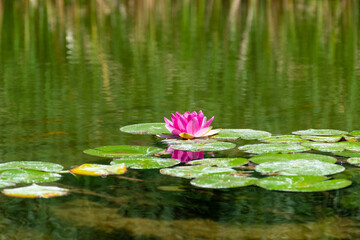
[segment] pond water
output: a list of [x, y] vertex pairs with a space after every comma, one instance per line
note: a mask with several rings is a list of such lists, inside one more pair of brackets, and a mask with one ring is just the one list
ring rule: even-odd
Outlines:
[[[85, 163], [97, 163], [108, 164], [110, 160], [83, 155], [83, 150], [106, 145], [139, 145], [165, 147], [153, 136], [127, 134], [119, 131], [120, 127], [137, 123], [160, 122], [171, 113], [198, 110], [202, 109], [207, 116], [215, 116], [213, 126], [217, 128], [246, 128], [268, 131], [274, 134], [289, 134], [293, 131], [312, 128], [329, 128], [349, 131], [360, 129], [360, 100], [359, 1], [214, 1], [198, 0], [168, 1], [164, 0], [124, 1], [97, 0], [81, 1], [0, 0], [0, 146], [1, 162], [30, 160], [58, 163], [67, 168]], [[360, 239], [360, 173], [358, 168], [353, 167], [340, 174], [354, 182], [351, 187], [341, 190], [312, 193], [288, 193], [265, 190], [255, 186], [223, 190], [208, 190], [190, 186], [189, 180], [160, 175], [158, 170], [130, 170], [121, 177], [89, 177], [66, 174], [54, 185], [71, 187], [74, 191], [68, 196], [49, 199], [23, 199], [0, 196], [0, 239]], [[226, 156], [238, 153], [224, 151], [214, 156]], [[238, 145], [248, 143], [239, 141]]]

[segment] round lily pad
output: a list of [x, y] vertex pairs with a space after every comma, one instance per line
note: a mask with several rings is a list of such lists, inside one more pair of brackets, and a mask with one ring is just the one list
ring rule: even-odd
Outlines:
[[268, 143], [298, 143], [307, 142], [307, 140], [306, 139], [302, 139], [300, 136], [290, 135], [282, 135], [278, 136], [273, 136], [259, 139], [260, 141]]
[[236, 145], [233, 143], [227, 142], [223, 142], [203, 143], [205, 144], [199, 143], [195, 143], [197, 142], [192, 143], [191, 140], [184, 144], [179, 144], [171, 145], [170, 147], [174, 149], [185, 151], [199, 152], [204, 151], [219, 151], [231, 149], [235, 147]]
[[266, 162], [284, 161], [293, 160], [303, 159], [308, 160], [316, 160], [331, 163], [336, 163], [337, 159], [333, 157], [324, 155], [308, 153], [292, 153], [288, 154], [263, 154], [254, 156], [249, 159], [252, 162], [259, 164]]
[[347, 161], [348, 163], [353, 165], [360, 166], [360, 157], [355, 157], [357, 158], [351, 158], [347, 159]]
[[348, 134], [356, 137], [360, 137], [360, 130], [355, 130], [353, 131], [352, 131]]
[[80, 175], [95, 176], [120, 175], [119, 174], [125, 173], [127, 169], [124, 163], [120, 163], [122, 164], [107, 165], [95, 164], [83, 164], [70, 170], [71, 173]]
[[203, 188], [221, 189], [222, 188], [232, 188], [248, 186], [253, 184], [257, 182], [257, 178], [248, 177], [233, 175], [215, 175], [211, 176], [205, 176], [198, 178], [195, 179], [190, 182], [192, 185]]
[[128, 125], [120, 128], [120, 130], [127, 133], [136, 134], [147, 134], [151, 135], [164, 134], [169, 134], [169, 130], [165, 127], [165, 123], [141, 123], [143, 124], [138, 124]]
[[355, 151], [360, 152], [360, 142], [342, 142], [343, 147], [344, 145], [345, 150], [351, 151]]
[[260, 179], [256, 182], [256, 185], [269, 190], [273, 190], [293, 192], [313, 192], [334, 190], [344, 188], [350, 186], [352, 182], [348, 180], [344, 179], [336, 179], [328, 180], [328, 178], [323, 176], [273, 176]]
[[302, 145], [311, 148], [315, 150], [316, 150], [324, 152], [333, 152], [342, 151], [345, 149], [345, 145], [342, 143], [325, 143], [311, 142], [308, 142], [300, 144]]
[[239, 167], [243, 165], [248, 163], [248, 160], [244, 158], [205, 158], [207, 159], [195, 160], [191, 161], [186, 164], [193, 165], [211, 166], [222, 167], [228, 167], [232, 168], [235, 167]]
[[276, 173], [282, 175], [319, 175], [317, 176], [335, 174], [341, 172], [346, 169], [342, 166], [321, 161], [315, 160], [311, 160], [299, 159], [297, 160], [284, 161], [272, 162], [267, 162], [259, 164], [255, 168], [256, 171], [262, 173]]
[[301, 130], [292, 132], [292, 134], [300, 135], [317, 136], [326, 136], [337, 135], [341, 135], [348, 134], [348, 132], [339, 130], [327, 129], [308, 129], [306, 130]]
[[117, 146], [108, 146], [96, 147], [98, 148], [84, 150], [84, 153], [92, 156], [103, 157], [107, 157], [112, 158], [130, 156], [143, 156], [155, 154], [155, 153], [163, 151], [163, 149], [154, 147], [144, 146], [119, 145], [115, 145]]
[[235, 169], [229, 168], [212, 167], [204, 166], [178, 166], [180, 167], [169, 168], [165, 168], [160, 170], [160, 173], [165, 175], [169, 175], [177, 177], [188, 178], [186, 179], [196, 178], [209, 175], [226, 174], [235, 173], [236, 171]]
[[67, 195], [69, 191], [68, 189], [52, 186], [40, 186], [36, 184], [34, 184], [30, 186], [15, 188], [9, 189], [4, 189], [2, 192], [4, 195], [12, 197], [27, 198], [48, 198], [62, 196]]
[[250, 153], [258, 154], [269, 153], [285, 153], [300, 152], [310, 150], [310, 148], [297, 144], [277, 144], [273, 143], [275, 144], [254, 144], [241, 146], [237, 149]]
[[9, 169], [11, 170], [7, 170], [1, 171], [0, 178], [1, 181], [5, 181], [15, 183], [15, 184], [20, 183], [38, 183], [56, 181], [60, 179], [61, 175], [56, 173], [39, 171], [35, 170], [27, 169]]
[[314, 136], [302, 135], [301, 138], [307, 140], [317, 142], [338, 142], [343, 139], [343, 135], [327, 136]]
[[264, 131], [249, 129], [222, 129], [219, 133], [213, 136], [212, 138], [216, 139], [227, 140], [235, 140], [239, 138], [246, 140], [254, 140], [271, 136], [271, 133]]
[[127, 157], [129, 158], [124, 158], [116, 159], [110, 163], [113, 164], [118, 164], [123, 163], [125, 164], [127, 168], [138, 169], [153, 169], [169, 167], [176, 165], [180, 163], [180, 161], [176, 159], [165, 158], [149, 157]]
[[0, 172], [1, 170], [18, 169], [30, 169], [48, 172], [54, 172], [61, 171], [63, 168], [63, 166], [54, 163], [37, 161], [16, 161], [12, 162], [8, 162], [0, 164]]
[[334, 155], [346, 157], [360, 157], [360, 152], [347, 151], [343, 151], [341, 152], [332, 152]]

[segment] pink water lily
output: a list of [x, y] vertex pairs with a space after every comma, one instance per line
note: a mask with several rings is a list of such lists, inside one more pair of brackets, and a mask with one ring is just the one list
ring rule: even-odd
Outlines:
[[165, 117], [164, 118], [166, 124], [166, 128], [173, 134], [177, 136], [187, 139], [191, 139], [201, 137], [208, 137], [218, 133], [221, 129], [213, 130], [210, 126], [214, 118], [214, 117], [208, 120], [204, 115], [201, 109], [198, 113], [195, 111], [191, 113], [186, 111], [183, 115], [177, 112], [175, 114], [171, 114], [171, 121]]

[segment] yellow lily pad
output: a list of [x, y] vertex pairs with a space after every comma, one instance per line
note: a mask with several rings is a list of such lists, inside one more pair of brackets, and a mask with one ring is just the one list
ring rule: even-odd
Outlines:
[[121, 164], [108, 165], [92, 164], [83, 164], [70, 170], [71, 173], [79, 175], [96, 176], [118, 175], [125, 173], [127, 170], [125, 164], [121, 163]]

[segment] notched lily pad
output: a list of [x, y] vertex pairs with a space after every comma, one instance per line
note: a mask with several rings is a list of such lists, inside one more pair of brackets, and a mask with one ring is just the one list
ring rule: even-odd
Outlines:
[[183, 144], [177, 144], [169, 146], [171, 147], [171, 148], [183, 151], [190, 151], [194, 152], [209, 151], [221, 151], [231, 149], [235, 147], [236, 146], [234, 143], [226, 142], [221, 142], [205, 143], [205, 144], [193, 142], [188, 141], [187, 143]]
[[333, 157], [324, 155], [308, 153], [292, 153], [288, 154], [263, 154], [254, 156], [249, 159], [252, 162], [259, 164], [266, 162], [285, 161], [296, 160], [300, 159], [309, 160], [316, 160], [331, 163], [336, 163], [337, 159]]
[[301, 152], [306, 151], [311, 149], [307, 147], [297, 144], [277, 144], [273, 143], [275, 144], [254, 144], [241, 146], [237, 149], [244, 151], [248, 153], [260, 154], [269, 153], [286, 153]]
[[63, 168], [63, 166], [54, 163], [37, 161], [16, 161], [12, 162], [8, 162], [0, 164], [0, 172], [1, 170], [20, 169], [30, 169], [48, 172], [57, 172], [62, 170]]
[[127, 171], [125, 164], [121, 163], [121, 164], [108, 165], [94, 164], [83, 164], [70, 170], [71, 173], [79, 175], [95, 176], [99, 176], [116, 175], [123, 174]]
[[97, 147], [93, 149], [90, 149], [84, 150], [84, 153], [92, 156], [103, 157], [107, 157], [112, 158], [130, 156], [146, 156], [150, 155], [163, 151], [163, 149], [154, 147], [144, 146], [119, 145], [114, 145], [116, 146], [107, 146]]
[[180, 163], [180, 161], [176, 159], [165, 158], [149, 157], [127, 157], [129, 158], [124, 158], [116, 159], [111, 162], [111, 164], [118, 164], [123, 163], [125, 164], [127, 168], [138, 169], [153, 169], [169, 167], [176, 165]]
[[221, 167], [225, 167], [234, 168], [239, 167], [243, 165], [248, 163], [248, 160], [244, 158], [205, 158], [207, 159], [195, 160], [191, 161], [186, 164], [193, 165], [212, 166]]
[[315, 160], [311, 160], [300, 159], [296, 160], [285, 161], [271, 162], [266, 162], [258, 165], [254, 168], [258, 172], [268, 174], [272, 173], [276, 173], [282, 175], [309, 175], [316, 176], [336, 174], [345, 170], [346, 169], [342, 166], [321, 161]]
[[68, 189], [52, 186], [40, 186], [36, 184], [32, 184], [34, 185], [29, 186], [2, 190], [2, 193], [7, 196], [13, 197], [24, 198], [48, 198], [62, 196], [68, 195], [69, 191]]
[[308, 129], [306, 130], [301, 130], [292, 132], [292, 134], [300, 135], [317, 136], [326, 136], [339, 135], [343, 135], [348, 134], [348, 132], [340, 130], [326, 129]]
[[165, 168], [160, 170], [160, 173], [165, 175], [169, 175], [177, 177], [185, 178], [189, 179], [196, 178], [203, 176], [211, 175], [226, 174], [235, 173], [236, 171], [235, 169], [229, 168], [212, 167], [204, 166], [178, 166], [180, 167], [169, 168]]
[[351, 158], [347, 159], [347, 161], [348, 163], [356, 166], [360, 166], [360, 157], [355, 157], [357, 158]]
[[143, 124], [138, 124], [128, 125], [120, 128], [120, 130], [127, 133], [136, 134], [146, 134], [150, 135], [165, 134], [169, 134], [169, 130], [166, 129], [165, 124], [166, 123], [141, 123]]
[[302, 135], [301, 138], [307, 140], [315, 142], [329, 142], [333, 143], [338, 142], [342, 140], [344, 135], [327, 136], [314, 136]]
[[257, 178], [247, 177], [235, 175], [231, 175], [227, 174], [228, 175], [221, 175], [205, 176], [192, 180], [190, 183], [195, 186], [203, 188], [221, 189], [222, 188], [232, 188], [248, 186], [256, 183], [258, 179]]
[[0, 180], [3, 181], [11, 182], [16, 184], [19, 183], [35, 183], [50, 182], [59, 180], [61, 177], [61, 175], [56, 173], [39, 171], [30, 169], [12, 169], [8, 170], [4, 170], [0, 172]]
[[219, 133], [213, 136], [212, 138], [216, 139], [225, 140], [235, 140], [239, 138], [246, 140], [254, 140], [271, 136], [271, 133], [264, 131], [249, 129], [222, 129]]
[[300, 136], [292, 135], [281, 135], [277, 136], [273, 136], [259, 139], [260, 141], [268, 143], [298, 143], [307, 142], [307, 140], [306, 139], [302, 139]]
[[264, 178], [258, 180], [256, 184], [257, 185], [268, 190], [273, 190], [293, 192], [314, 192], [334, 190], [344, 188], [349, 186], [353, 183], [351, 181], [344, 179], [336, 179], [328, 180], [328, 178], [323, 176], [273, 176]]

